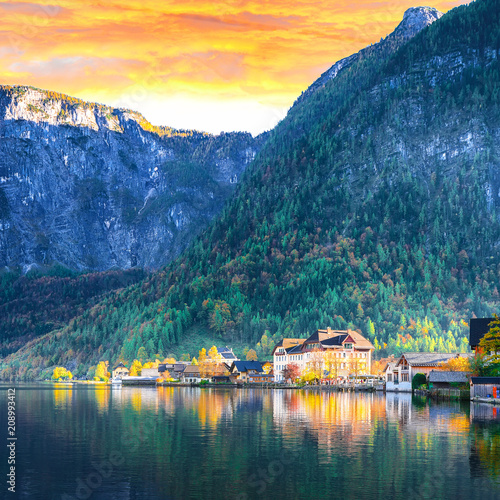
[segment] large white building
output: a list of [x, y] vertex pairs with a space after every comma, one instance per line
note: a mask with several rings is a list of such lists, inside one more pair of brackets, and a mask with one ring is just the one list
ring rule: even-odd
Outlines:
[[307, 339], [296, 339], [286, 338], [277, 344], [273, 350], [273, 362], [275, 383], [285, 381], [286, 375], [285, 370], [287, 365], [294, 364], [298, 365], [301, 374], [312, 369], [322, 374], [320, 378], [326, 378], [333, 380], [353, 374], [358, 375], [370, 373], [372, 357], [373, 345], [359, 333], [351, 330], [333, 330], [329, 328], [325, 330], [318, 330]]

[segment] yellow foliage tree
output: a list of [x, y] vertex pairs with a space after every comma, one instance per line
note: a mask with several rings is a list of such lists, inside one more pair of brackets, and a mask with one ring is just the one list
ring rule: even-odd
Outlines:
[[129, 374], [131, 376], [140, 376], [142, 372], [142, 366], [141, 362], [136, 359], [135, 359], [132, 364]]
[[221, 357], [221, 356], [218, 352], [217, 348], [215, 345], [211, 347], [208, 353], [208, 355], [211, 360], [218, 361]]
[[202, 348], [199, 352], [198, 361], [200, 365], [204, 363], [206, 361], [207, 357], [206, 349], [204, 348]]
[[339, 371], [341, 363], [341, 358], [337, 357], [337, 353], [329, 349], [324, 355], [324, 366], [325, 370], [329, 372], [327, 377], [331, 379], [336, 379], [339, 375]]
[[107, 368], [108, 364], [108, 362], [100, 361], [102, 362], [99, 362], [96, 368], [95, 373], [94, 379], [95, 379], [107, 382], [108, 381], [110, 377], [110, 373], [109, 373]]
[[142, 367], [142, 369], [152, 368], [156, 368], [158, 367], [160, 363], [159, 360], [155, 360], [157, 361], [151, 362], [152, 361], [145, 363]]
[[440, 363], [440, 367], [445, 371], [464, 372], [471, 372], [472, 370], [468, 357], [459, 356], [459, 357], [452, 358], [445, 362]]
[[52, 379], [55, 380], [65, 380], [72, 379], [73, 377], [72, 373], [68, 370], [67, 370], [63, 367], [56, 367], [53, 372]]
[[196, 358], [197, 357], [193, 357], [191, 363], [193, 365], [198, 366], [199, 364]]

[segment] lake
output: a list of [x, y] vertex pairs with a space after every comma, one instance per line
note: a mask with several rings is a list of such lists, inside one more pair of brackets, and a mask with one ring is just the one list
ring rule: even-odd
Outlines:
[[492, 406], [463, 403], [437, 403], [406, 394], [350, 393], [323, 393], [291, 390], [188, 388], [114, 388], [107, 386], [13, 384], [0, 386], [2, 397], [0, 412], [2, 448], [0, 471], [6, 479], [9, 468], [7, 387], [16, 387], [15, 494], [9, 493], [5, 479], [1, 490], [2, 498], [57, 499], [173, 499], [239, 499], [441, 499], [500, 498], [500, 411]]

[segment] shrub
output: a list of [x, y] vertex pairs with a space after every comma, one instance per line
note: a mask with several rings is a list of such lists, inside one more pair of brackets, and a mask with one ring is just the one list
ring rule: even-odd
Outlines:
[[412, 389], [417, 389], [426, 384], [427, 380], [425, 374], [421, 373], [416, 373], [412, 380]]

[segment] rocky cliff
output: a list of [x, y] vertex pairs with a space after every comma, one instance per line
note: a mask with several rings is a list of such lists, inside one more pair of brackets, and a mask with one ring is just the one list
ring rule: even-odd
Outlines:
[[105, 270], [113, 267], [126, 268], [135, 266], [160, 267], [179, 254], [192, 238], [207, 225], [231, 193], [248, 163], [254, 158], [263, 140], [244, 133], [213, 135], [153, 126], [136, 112], [89, 103], [63, 95], [28, 87], [2, 87], [0, 91], [0, 266], [22, 266], [25, 270], [35, 265], [50, 265], [57, 262], [78, 270]]

